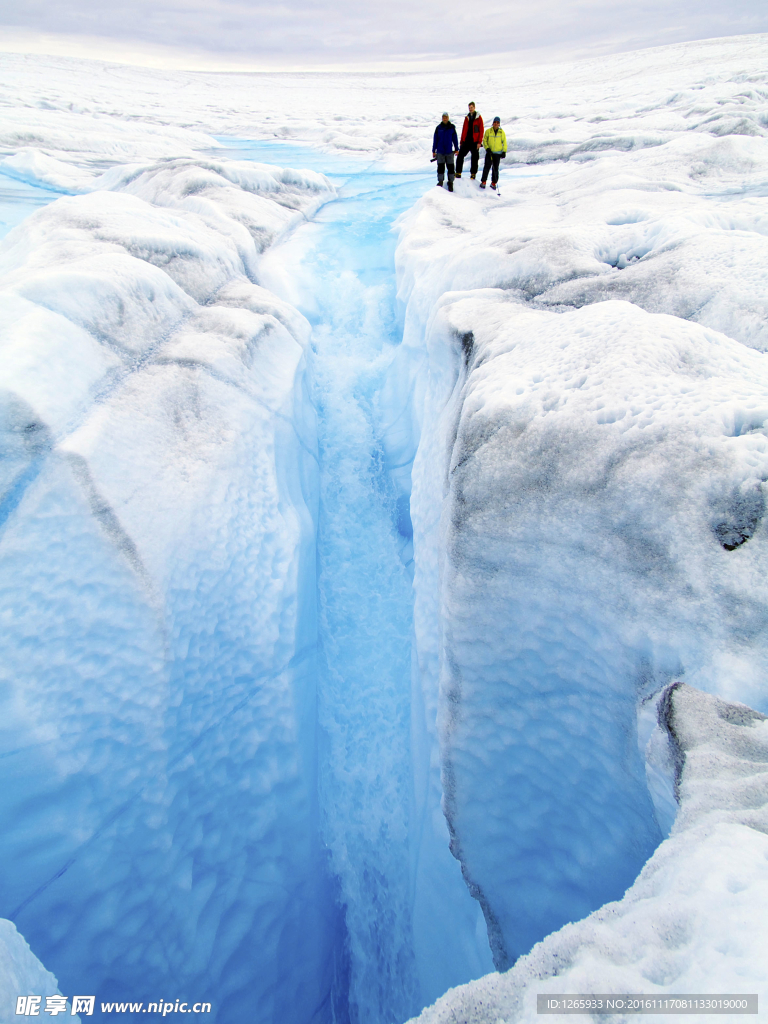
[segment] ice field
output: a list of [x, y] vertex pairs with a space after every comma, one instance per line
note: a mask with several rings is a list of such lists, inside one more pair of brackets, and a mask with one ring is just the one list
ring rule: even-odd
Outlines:
[[[382, 1024], [533, 1021], [539, 992], [754, 993], [768, 1000], [768, 526], [765, 518], [768, 456], [768, 37], [748, 35], [547, 67], [458, 73], [209, 75], [0, 54], [0, 769], [0, 1022], [14, 1020], [17, 995], [92, 994], [101, 1002], [143, 1004], [120, 1019], [151, 1021], [150, 1001], [210, 1001], [218, 1024]], [[487, 120], [498, 113], [510, 139], [498, 197], [463, 177], [452, 194], [434, 187], [432, 127], [444, 108], [458, 121], [471, 98]]]

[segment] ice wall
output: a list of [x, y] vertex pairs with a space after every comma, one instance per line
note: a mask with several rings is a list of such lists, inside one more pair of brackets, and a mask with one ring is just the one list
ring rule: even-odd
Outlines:
[[702, 688], [764, 707], [768, 594], [765, 590], [768, 381], [762, 353], [764, 317], [752, 251], [764, 253], [763, 199], [752, 201], [768, 156], [764, 139], [715, 140], [698, 137], [623, 158], [611, 153], [589, 165], [534, 178], [505, 177], [502, 198], [474, 195], [463, 181], [452, 196], [434, 189], [405, 217], [398, 259], [402, 298], [408, 305], [401, 372], [413, 381], [418, 449], [413, 473], [416, 627], [422, 681], [436, 701], [445, 813], [467, 883], [483, 907], [497, 967], [505, 968], [549, 932], [622, 895], [661, 837], [637, 743], [637, 703], [680, 674]]
[[180, 160], [134, 168], [103, 183], [113, 189], [61, 200], [28, 219], [3, 244], [3, 491], [1, 504], [2, 722], [6, 795], [1, 804], [2, 904], [40, 955], [73, 990], [110, 999], [188, 998], [214, 1001], [220, 1019], [299, 1020], [308, 1020], [329, 997], [341, 926], [317, 828], [315, 721], [313, 625], [313, 527], [304, 502], [303, 479], [311, 462], [293, 389], [309, 328], [298, 312], [252, 282], [257, 253], [333, 193], [321, 175]]
[[[768, 939], [763, 903], [768, 877], [768, 719], [744, 705], [727, 702], [677, 682], [664, 690], [658, 703], [660, 737], [676, 767], [676, 789], [680, 805], [672, 834], [657, 850], [625, 897], [546, 938], [504, 975], [493, 975], [449, 992], [417, 1019], [424, 1024], [440, 1024], [459, 1019], [470, 1024], [495, 1024], [500, 1019], [512, 1024], [538, 1020], [536, 994], [573, 993], [755, 993], [764, 1000], [768, 974], [764, 953]], [[655, 1019], [672, 1022], [680, 1015], [659, 1013]]]

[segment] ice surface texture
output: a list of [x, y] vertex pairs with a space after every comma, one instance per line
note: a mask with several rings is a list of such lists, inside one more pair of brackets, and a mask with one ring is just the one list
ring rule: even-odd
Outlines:
[[[40, 179], [70, 188], [74, 182], [86, 183], [112, 162], [183, 156], [218, 145], [210, 135], [283, 140], [287, 149], [307, 143], [349, 156], [374, 156], [400, 166], [423, 167], [429, 156], [433, 127], [445, 108], [459, 118], [472, 97], [485, 117], [500, 114], [510, 142], [510, 155], [524, 163], [591, 161], [617, 152], [634, 156], [661, 143], [685, 136], [765, 138], [768, 125], [765, 107], [765, 34], [694, 42], [541, 67], [431, 70], [381, 74], [217, 74], [170, 72], [69, 59], [0, 54], [4, 70], [0, 91], [0, 152], [23, 153], [18, 159]], [[53, 162], [44, 167], [42, 158], [70, 165], [68, 170]]]
[[[656, 851], [624, 898], [546, 938], [506, 974], [493, 975], [450, 992], [418, 1018], [423, 1024], [461, 1021], [467, 1024], [507, 1024], [537, 1020], [536, 995], [551, 993], [629, 992], [662, 994], [666, 992], [758, 992], [763, 999], [768, 976], [765, 955], [768, 927], [764, 910], [768, 877], [768, 719], [744, 705], [728, 702], [677, 682], [664, 691], [658, 704], [660, 728], [678, 766], [677, 789], [681, 806], [671, 836]], [[656, 1019], [673, 1022], [677, 1016], [659, 1014]]]

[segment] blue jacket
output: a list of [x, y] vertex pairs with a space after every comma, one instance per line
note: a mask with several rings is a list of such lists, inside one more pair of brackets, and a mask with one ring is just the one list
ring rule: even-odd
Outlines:
[[439, 154], [449, 154], [459, 149], [457, 134], [455, 126], [450, 121], [446, 124], [440, 122], [434, 132], [432, 152]]

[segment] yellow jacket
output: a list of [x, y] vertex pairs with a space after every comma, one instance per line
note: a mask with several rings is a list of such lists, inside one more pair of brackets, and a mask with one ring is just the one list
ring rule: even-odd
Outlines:
[[504, 130], [500, 128], [496, 131], [492, 128], [487, 128], [484, 134], [483, 141], [484, 148], [494, 153], [506, 152], [507, 148], [507, 142]]

